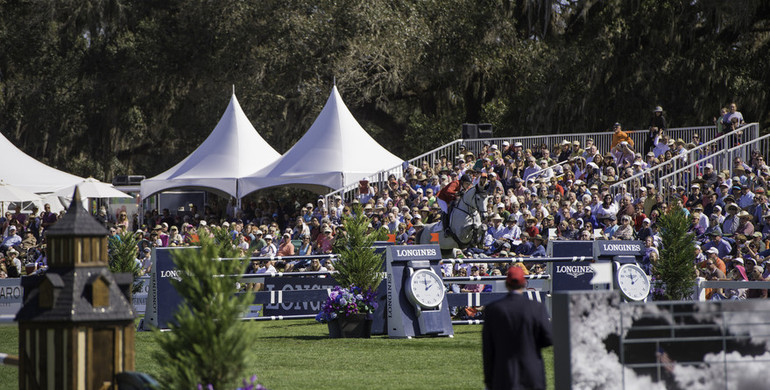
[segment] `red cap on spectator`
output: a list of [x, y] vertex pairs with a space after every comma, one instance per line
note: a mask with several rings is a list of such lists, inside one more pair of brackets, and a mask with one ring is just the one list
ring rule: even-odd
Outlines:
[[522, 288], [526, 286], [526, 281], [524, 275], [524, 271], [520, 267], [516, 266], [512, 266], [508, 269], [507, 274], [506, 284], [510, 289], [514, 290]]

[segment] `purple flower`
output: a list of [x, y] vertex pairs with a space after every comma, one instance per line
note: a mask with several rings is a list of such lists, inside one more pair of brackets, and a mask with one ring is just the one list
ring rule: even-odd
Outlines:
[[371, 315], [377, 307], [376, 297], [376, 293], [371, 290], [364, 291], [358, 287], [352, 285], [350, 289], [346, 289], [336, 286], [329, 295], [326, 301], [323, 305], [320, 313], [316, 316], [316, 320], [323, 323], [334, 319], [340, 316], [348, 316], [359, 313]]

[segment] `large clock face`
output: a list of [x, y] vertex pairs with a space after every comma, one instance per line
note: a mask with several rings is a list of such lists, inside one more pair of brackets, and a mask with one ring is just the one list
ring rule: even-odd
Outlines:
[[634, 264], [625, 264], [618, 270], [617, 275], [618, 285], [624, 296], [631, 300], [638, 301], [644, 300], [648, 296], [650, 289], [650, 282], [648, 277], [640, 267]]
[[440, 305], [444, 297], [445, 289], [441, 278], [435, 273], [426, 269], [416, 270], [409, 280], [408, 287], [409, 294], [415, 303], [425, 308], [433, 308]]

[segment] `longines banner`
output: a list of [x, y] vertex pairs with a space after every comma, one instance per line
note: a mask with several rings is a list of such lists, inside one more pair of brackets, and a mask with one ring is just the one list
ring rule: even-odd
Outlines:
[[265, 304], [262, 316], [295, 315], [316, 314], [320, 312], [321, 306], [328, 296], [327, 290], [336, 286], [337, 284], [333, 278], [307, 277], [265, 277], [265, 287], [264, 291], [270, 292], [277, 291], [285, 292], [290, 291], [302, 291], [311, 290], [318, 291], [316, 299], [299, 302], [285, 302], [270, 304]]
[[[328, 296], [327, 290], [337, 285], [333, 278], [313, 277], [271, 277], [267, 276], [259, 283], [264, 283], [265, 287], [247, 313], [243, 314], [245, 318], [266, 316], [297, 315], [317, 314], [320, 310], [321, 305]], [[161, 328], [167, 328], [168, 324], [172, 323], [174, 314], [183, 301], [170, 281], [179, 277], [172, 259], [172, 252], [182, 250], [198, 250], [198, 248], [191, 248], [155, 248], [153, 252], [154, 276], [151, 280], [147, 300], [146, 324]], [[290, 291], [294, 292], [303, 291], [301, 298], [292, 302], [288, 294], [282, 294]]]
[[644, 243], [641, 241], [602, 240], [593, 242], [594, 248], [594, 258], [605, 257], [610, 257], [622, 255], [641, 256], [644, 254]]
[[[552, 279], [553, 277], [552, 291], [584, 290], [593, 290], [594, 287], [589, 283], [593, 277], [594, 273], [590, 265], [593, 261], [576, 261], [572, 262], [552, 262]], [[553, 241], [552, 254], [553, 257], [564, 257], [585, 256], [591, 260], [593, 257], [593, 242], [587, 241]]]

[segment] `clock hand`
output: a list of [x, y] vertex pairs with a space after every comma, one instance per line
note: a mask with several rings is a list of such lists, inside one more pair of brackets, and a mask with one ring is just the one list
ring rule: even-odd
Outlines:
[[426, 285], [425, 289], [426, 291], [429, 290], [430, 287], [432, 287], [432, 283], [428, 284], [426, 281]]

